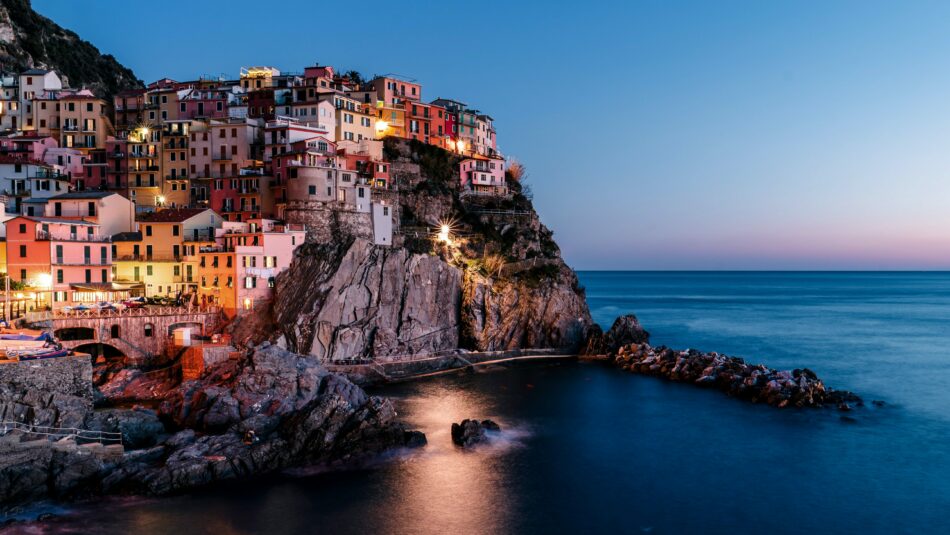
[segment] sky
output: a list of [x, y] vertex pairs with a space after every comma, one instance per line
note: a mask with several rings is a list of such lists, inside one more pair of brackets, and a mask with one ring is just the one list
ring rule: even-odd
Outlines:
[[501, 151], [526, 165], [537, 211], [554, 234], [568, 264], [577, 269], [793, 269], [950, 269], [950, 2], [831, 1], [827, 2], [696, 1], [540, 2], [361, 2], [344, 6], [294, 0], [272, 3], [231, 0], [213, 9], [192, 1], [165, 0], [159, 9], [130, 9], [127, 1], [32, 0], [35, 9], [114, 56], [147, 82], [166, 76], [180, 80], [223, 73], [234, 78], [241, 66], [268, 65], [295, 72], [317, 62], [368, 75], [394, 73], [421, 81], [424, 99], [455, 98], [494, 116]]

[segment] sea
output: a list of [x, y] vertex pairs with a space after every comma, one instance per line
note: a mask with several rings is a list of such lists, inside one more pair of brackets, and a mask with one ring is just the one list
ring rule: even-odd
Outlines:
[[[281, 534], [710, 533], [950, 533], [950, 273], [739, 272], [581, 272], [580, 276], [594, 319], [607, 329], [617, 315], [635, 313], [656, 345], [713, 350], [782, 369], [809, 367], [830, 385], [885, 404], [855, 409], [844, 419], [838, 410], [777, 409], [732, 399], [722, 393], [622, 372], [598, 363], [575, 362], [513, 366], [389, 386], [374, 392], [393, 398], [402, 419], [427, 434], [429, 446], [414, 452], [397, 452], [371, 465], [344, 471], [299, 472], [159, 499], [104, 499], [60, 509], [52, 520], [15, 528], [33, 533]], [[450, 424], [465, 418], [492, 418], [504, 430], [486, 446], [464, 452], [451, 445]]]

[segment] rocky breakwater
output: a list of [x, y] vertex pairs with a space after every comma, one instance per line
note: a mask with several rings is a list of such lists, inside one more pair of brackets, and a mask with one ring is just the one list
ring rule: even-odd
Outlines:
[[12, 462], [0, 464], [0, 498], [5, 506], [43, 498], [65, 499], [109, 493], [167, 494], [217, 482], [238, 479], [304, 465], [340, 465], [365, 459], [394, 448], [425, 445], [425, 436], [397, 422], [395, 410], [388, 400], [370, 395], [341, 376], [328, 372], [314, 360], [264, 343], [240, 359], [220, 364], [200, 380], [186, 382], [170, 392], [157, 411], [141, 410], [89, 411], [85, 425], [102, 427], [119, 426], [125, 439], [127, 452], [120, 457], [98, 456], [74, 449], [10, 447], [6, 454]]
[[674, 350], [663, 346], [653, 347], [648, 343], [649, 335], [642, 329], [634, 316], [624, 316], [616, 321], [611, 330], [597, 338], [587, 349], [603, 349], [610, 362], [623, 370], [716, 389], [738, 398], [779, 407], [836, 407], [842, 410], [849, 410], [855, 406], [864, 406], [861, 398], [853, 393], [830, 388], [810, 369], [776, 370], [763, 365], [747, 363], [741, 358], [693, 350]]

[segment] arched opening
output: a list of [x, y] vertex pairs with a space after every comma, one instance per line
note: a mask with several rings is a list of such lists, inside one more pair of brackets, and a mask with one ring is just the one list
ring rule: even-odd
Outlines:
[[62, 328], [55, 331], [54, 336], [59, 340], [64, 341], [95, 340], [95, 333], [94, 329], [85, 327], [70, 327], [68, 328]]
[[152, 337], [153, 335], [154, 330], [154, 326], [150, 323], [146, 323], [144, 326], [144, 336], [147, 337]]
[[93, 381], [96, 386], [100, 386], [110, 379], [127, 365], [128, 361], [128, 357], [120, 350], [109, 344], [97, 343], [90, 343], [88, 344], [81, 344], [73, 349], [77, 352], [86, 353], [91, 355], [93, 366]]
[[114, 339], [119, 338], [120, 338], [121, 333], [120, 326], [118, 325], [112, 325], [110, 329], [110, 337]]

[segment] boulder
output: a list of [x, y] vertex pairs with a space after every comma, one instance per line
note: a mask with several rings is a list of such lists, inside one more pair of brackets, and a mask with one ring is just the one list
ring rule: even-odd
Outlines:
[[487, 440], [491, 433], [499, 433], [501, 429], [499, 425], [493, 421], [488, 419], [479, 421], [474, 419], [466, 419], [459, 423], [453, 423], [451, 429], [451, 434], [453, 443], [464, 448], [468, 448], [474, 446]]

